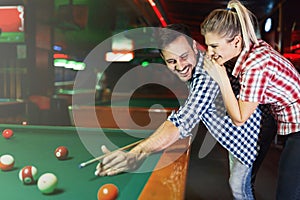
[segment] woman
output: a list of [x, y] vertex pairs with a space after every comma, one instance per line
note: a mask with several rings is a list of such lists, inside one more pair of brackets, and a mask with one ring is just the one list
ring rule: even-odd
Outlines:
[[[217, 9], [210, 13], [201, 25], [201, 33], [205, 38], [205, 42], [207, 46], [207, 59], [205, 59], [205, 69], [214, 80], [219, 84], [223, 98], [227, 111], [235, 125], [242, 125], [250, 116], [259, 104], [269, 104], [276, 119], [278, 125], [277, 134], [282, 135], [286, 135], [286, 142], [280, 159], [279, 168], [279, 174], [276, 194], [276, 198], [284, 200], [295, 199], [300, 199], [300, 77], [298, 72], [290, 62], [263, 40], [257, 38], [255, 32], [255, 28], [252, 22], [254, 18], [253, 14], [237, 0], [233, 0], [228, 3], [227, 9]], [[228, 61], [235, 62], [233, 69], [232, 74], [239, 79], [241, 87], [238, 101], [236, 99], [229, 81], [224, 64]]]

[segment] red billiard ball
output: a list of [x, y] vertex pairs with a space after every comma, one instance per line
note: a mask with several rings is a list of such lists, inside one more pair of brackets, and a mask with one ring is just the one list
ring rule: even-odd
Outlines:
[[68, 155], [68, 149], [64, 146], [60, 146], [56, 148], [55, 153], [56, 158], [60, 160], [64, 160], [67, 159]]
[[19, 178], [25, 185], [26, 183], [26, 185], [35, 183], [37, 179], [37, 168], [33, 166], [26, 166], [22, 168], [19, 172]]
[[2, 155], [0, 158], [0, 169], [4, 171], [8, 171], [12, 169], [14, 166], [15, 161], [13, 156], [8, 154], [4, 154], [6, 155]]
[[111, 184], [104, 184], [104, 185], [99, 188], [101, 189], [99, 189], [97, 194], [98, 200], [115, 200], [118, 196], [118, 191], [119, 193], [117, 186], [113, 184], [109, 183]]
[[2, 136], [7, 139], [11, 138], [13, 135], [14, 134], [12, 130], [10, 129], [6, 129], [2, 131]]

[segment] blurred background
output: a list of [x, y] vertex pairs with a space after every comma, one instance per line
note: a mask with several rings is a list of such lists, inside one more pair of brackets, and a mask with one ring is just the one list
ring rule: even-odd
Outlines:
[[[107, 101], [115, 84], [122, 75], [134, 67], [147, 67], [153, 63], [162, 63], [157, 50], [145, 49], [135, 50], [133, 38], [125, 36], [113, 38], [107, 52], [100, 56], [109, 66], [106, 72], [99, 71], [95, 68], [94, 74], [97, 82], [93, 91], [88, 90], [76, 91], [73, 87], [76, 76], [79, 71], [87, 70], [84, 60], [91, 50], [100, 43], [116, 34], [135, 28], [148, 27], [163, 27], [171, 23], [183, 23], [190, 26], [193, 36], [200, 44], [204, 44], [199, 28], [200, 23], [209, 12], [216, 8], [225, 8], [228, 1], [216, 0], [0, 0], [0, 119], [0, 123], [67, 125], [73, 125], [69, 114], [72, 98], [75, 94], [94, 93], [97, 101]], [[300, 22], [299, 7], [296, 0], [251, 0], [242, 2], [257, 16], [261, 37], [267, 41], [276, 49], [294, 63], [295, 67], [299, 70], [300, 50]], [[147, 85], [136, 93], [147, 95], [170, 95], [170, 91], [160, 86]], [[151, 33], [146, 30], [140, 33], [149, 36], [149, 41], [153, 40]], [[122, 54], [123, 60], [115, 59]], [[177, 90], [183, 90], [180, 86]], [[141, 79], [145, 77], [135, 77]]]
[[[134, 129], [141, 128], [154, 129], [187, 97], [187, 87], [183, 84], [178, 84], [176, 77], [164, 76], [166, 68], [162, 67], [155, 69], [155, 73], [147, 73], [147, 69], [154, 68], [154, 64], [163, 64], [157, 50], [151, 48], [137, 49], [137, 45], [144, 42], [148, 44], [155, 42], [154, 35], [149, 27], [164, 27], [168, 24], [175, 23], [184, 23], [191, 28], [193, 38], [199, 42], [199, 47], [205, 49], [203, 38], [200, 34], [200, 22], [215, 8], [226, 8], [228, 1], [222, 0], [0, 0], [0, 124], [67, 126], [99, 127], [108, 128], [117, 128]], [[259, 35], [293, 63], [296, 69], [300, 72], [300, 25], [299, 4], [297, 0], [248, 0], [240, 1], [257, 16]], [[227, 152], [217, 144], [210, 154], [204, 159], [198, 159], [198, 151], [205, 134], [198, 134], [192, 147], [186, 190], [186, 199], [231, 199], [228, 183], [228, 175]], [[258, 175], [256, 192], [258, 199], [270, 200], [274, 199], [276, 183], [277, 165], [282, 144], [280, 138], [276, 137], [271, 149]], [[146, 84], [132, 91], [131, 88], [115, 90], [115, 87], [121, 78], [131, 70], [136, 68], [144, 72], [132, 77], [131, 81], [135, 82], [147, 80], [167, 80], [172, 89], [159, 84]], [[87, 65], [85, 60], [92, 50], [109, 38], [111, 39], [106, 45], [105, 51], [98, 55], [100, 65], [108, 66], [104, 72], [101, 67]], [[76, 76], [83, 72], [89, 72], [90, 87], [84, 88], [74, 87]], [[129, 30], [139, 28], [139, 37], [126, 34]], [[112, 113], [112, 106], [116, 109], [119, 119], [117, 124]], [[206, 133], [206, 127], [200, 123], [198, 132]], [[119, 101], [112, 104], [111, 100], [112, 92]], [[74, 124], [73, 113], [81, 118]], [[74, 97], [83, 101], [80, 106], [74, 101]], [[149, 124], [149, 114], [155, 119]], [[162, 107], [151, 107], [159, 103]], [[97, 120], [92, 119], [95, 112]], [[94, 97], [85, 102], [90, 96]], [[128, 107], [128, 99], [131, 103]]]

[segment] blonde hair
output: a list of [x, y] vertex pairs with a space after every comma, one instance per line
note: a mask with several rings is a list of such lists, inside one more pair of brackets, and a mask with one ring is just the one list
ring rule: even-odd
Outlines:
[[253, 23], [256, 18], [253, 13], [249, 10], [237, 0], [231, 0], [228, 4], [226, 9], [216, 9], [211, 12], [206, 18], [201, 25], [201, 33], [204, 37], [206, 33], [211, 32], [217, 34], [222, 37], [226, 37], [229, 41], [234, 39], [234, 36], [241, 35], [243, 39], [244, 48], [249, 49], [251, 43], [258, 44], [258, 41], [256, 35], [255, 29]]

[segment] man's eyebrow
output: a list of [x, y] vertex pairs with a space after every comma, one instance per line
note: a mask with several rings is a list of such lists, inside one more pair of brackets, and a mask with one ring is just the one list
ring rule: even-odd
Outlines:
[[190, 52], [188, 50], [183, 52], [179, 55], [177, 56], [181, 57], [184, 56]]
[[167, 61], [167, 62], [175, 60], [174, 58], [171, 58], [164, 60]]

